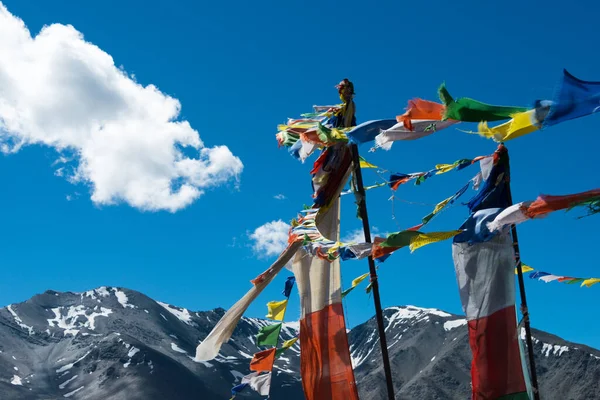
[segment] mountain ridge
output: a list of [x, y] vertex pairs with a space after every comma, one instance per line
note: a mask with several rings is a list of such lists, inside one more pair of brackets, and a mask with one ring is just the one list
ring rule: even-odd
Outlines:
[[[35, 295], [25, 302], [12, 304], [0, 309], [0, 399], [53, 399], [60, 398], [83, 399], [186, 399], [190, 398], [217, 399], [229, 398], [231, 388], [250, 372], [248, 367], [252, 354], [260, 350], [256, 345], [255, 336], [260, 328], [273, 322], [259, 318], [243, 317], [229, 342], [224, 345], [218, 357], [210, 362], [194, 361], [195, 348], [207, 335], [225, 312], [221, 306], [209, 311], [193, 311], [155, 300], [139, 292], [125, 288], [103, 286], [84, 292], [59, 292], [51, 290]], [[465, 317], [436, 309], [409, 305], [389, 307], [384, 310], [385, 327], [397, 398], [465, 399], [470, 393], [470, 353]], [[542, 393], [551, 393], [561, 399], [592, 399], [600, 389], [600, 351], [586, 345], [568, 342], [544, 331], [533, 330], [534, 347]], [[350, 352], [361, 399], [373, 400], [385, 397], [376, 319], [372, 318], [349, 330]], [[271, 398], [303, 399], [299, 368], [300, 349], [298, 343], [276, 360]], [[298, 335], [299, 323], [295, 321], [284, 323], [281, 332], [282, 339], [286, 340]], [[262, 398], [247, 388], [240, 398], [255, 399]], [[570, 378], [570, 385], [565, 384], [565, 375]]]

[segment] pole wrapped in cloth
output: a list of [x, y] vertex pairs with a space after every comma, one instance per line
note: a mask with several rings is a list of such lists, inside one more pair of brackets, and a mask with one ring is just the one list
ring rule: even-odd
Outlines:
[[[301, 302], [300, 331], [301, 363], [301, 374], [304, 393], [307, 400], [341, 399], [346, 400], [359, 400], [352, 368], [342, 304], [340, 264], [339, 259], [329, 261], [313, 256], [304, 249], [300, 249], [294, 258], [293, 267]], [[319, 231], [328, 239], [339, 240], [339, 197], [317, 224]]]
[[[468, 321], [469, 341], [473, 356], [471, 371], [473, 400], [512, 399], [529, 400], [522, 365], [518, 339], [516, 309], [515, 311], [514, 253], [512, 241], [508, 231], [504, 230], [485, 241], [469, 240], [477, 234], [469, 232], [455, 238], [452, 252], [462, 305]], [[463, 228], [474, 229], [474, 224], [464, 223]]]

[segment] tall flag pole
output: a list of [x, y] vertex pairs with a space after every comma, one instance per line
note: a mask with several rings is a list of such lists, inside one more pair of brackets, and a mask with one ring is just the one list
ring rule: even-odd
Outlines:
[[[513, 245], [516, 259], [516, 267], [518, 278], [521, 302], [521, 309], [523, 316], [523, 320], [526, 336], [526, 340], [531, 378], [534, 397], [534, 400], [540, 400], [534, 354], [529, 315], [523, 276], [523, 266], [520, 253], [516, 225], [512, 224], [511, 227], [511, 232], [513, 241]], [[510, 179], [507, 184], [507, 194], [509, 206], [513, 204], [510, 182]]]
[[[394, 400], [395, 398], [390, 364], [382, 310], [376, 269], [373, 257], [369, 255], [368, 260], [371, 283], [376, 312], [376, 317], [378, 328], [380, 341], [388, 395], [389, 400]], [[353, 161], [353, 183], [355, 194], [357, 201], [359, 215], [362, 221], [364, 234], [366, 243], [372, 243], [366, 203], [366, 195], [363, 182], [360, 164], [360, 158], [357, 144], [349, 143]], [[356, 125], [354, 120], [355, 108], [353, 98], [354, 92], [354, 88], [352, 83], [348, 79], [344, 79], [338, 86], [341, 98], [344, 103], [344, 108], [337, 122], [337, 127], [350, 127]]]

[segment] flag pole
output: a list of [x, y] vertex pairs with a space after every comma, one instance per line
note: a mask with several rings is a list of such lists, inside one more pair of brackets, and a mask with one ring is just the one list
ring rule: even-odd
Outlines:
[[[395, 397], [390, 364], [382, 310], [376, 270], [374, 260], [370, 254], [368, 260], [371, 284], [376, 313], [376, 318], [380, 342], [388, 396], [388, 400], [394, 400]], [[360, 217], [362, 221], [365, 240], [366, 243], [372, 243], [366, 203], [366, 195], [363, 183], [358, 146], [354, 143], [350, 143], [349, 145], [353, 162], [354, 190]], [[345, 111], [342, 116], [339, 126], [344, 127], [351, 127], [354, 114], [354, 103], [352, 99], [354, 92], [352, 83], [345, 78], [338, 86], [342, 99], [345, 104]]]
[[[376, 313], [376, 318], [378, 327], [383, 363], [386, 379], [388, 398], [391, 400], [395, 399], [386, 337], [378, 283], [376, 270], [374, 260], [370, 254], [368, 260], [371, 284]], [[371, 243], [371, 237], [367, 211], [366, 202], [366, 196], [363, 184], [358, 150], [358, 146], [353, 143], [350, 146], [353, 160], [354, 176], [356, 181], [355, 188], [355, 192], [359, 213], [362, 220], [365, 242]]]
[[[526, 341], [528, 352], [529, 365], [534, 396], [534, 400], [540, 400], [539, 388], [535, 363], [534, 354], [529, 315], [527, 306], [527, 302], [523, 276], [521, 256], [520, 255], [519, 244], [516, 225], [512, 224], [511, 227], [511, 232], [513, 241], [513, 245], [516, 259], [516, 266], [518, 278], [521, 302], [521, 311], [523, 315], [523, 319], [526, 336]], [[509, 205], [513, 205], [510, 181], [510, 175], [507, 184], [507, 194]]]

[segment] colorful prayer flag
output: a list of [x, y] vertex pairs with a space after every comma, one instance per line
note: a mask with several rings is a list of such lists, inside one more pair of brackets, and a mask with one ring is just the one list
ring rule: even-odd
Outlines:
[[284, 352], [291, 347], [297, 342], [298, 338], [299, 337], [295, 337], [291, 339], [286, 341], [282, 344], [282, 347], [276, 350], [276, 357], [278, 357]]
[[286, 279], [286, 280], [284, 289], [282, 293], [285, 297], [289, 298], [293, 287], [295, 282], [295, 277], [293, 276], [291, 276]]
[[467, 122], [496, 121], [508, 119], [514, 114], [527, 111], [526, 107], [500, 106], [490, 105], [468, 98], [460, 98], [454, 100], [446, 88], [444, 83], [439, 87], [439, 95], [446, 108], [444, 115], [444, 119], [450, 119]]
[[563, 78], [560, 87], [553, 101], [550, 106], [550, 110], [544, 121], [544, 126], [549, 126], [595, 113], [600, 111], [600, 82], [584, 81], [575, 77], [565, 69], [563, 72]]
[[283, 321], [283, 317], [287, 306], [288, 299], [280, 301], [272, 301], [267, 303], [268, 311], [266, 318], [273, 320], [279, 321]]
[[341, 298], [342, 297], [343, 298], [349, 293], [359, 284], [365, 279], [369, 276], [369, 273], [366, 273], [356, 278], [352, 281], [351, 287], [342, 292]]
[[279, 336], [282, 325], [282, 322], [277, 324], [269, 325], [261, 327], [257, 335], [257, 346], [276, 346], [278, 341]]
[[271, 349], [265, 350], [254, 354], [253, 358], [250, 363], [250, 370], [259, 372], [264, 371], [271, 371], [273, 367], [274, 360], [276, 348], [272, 348]]
[[469, 342], [473, 356], [471, 371], [472, 399], [527, 399], [525, 382], [517, 331], [515, 284], [511, 276], [514, 266], [514, 254], [512, 241], [508, 232], [502, 232], [486, 242], [471, 244], [466, 242], [453, 244], [452, 252], [462, 305], [468, 321]]
[[455, 231], [440, 232], [420, 233], [412, 238], [410, 242], [410, 249], [412, 253], [417, 249], [426, 245], [449, 239], [461, 233], [461, 230], [453, 230]]

